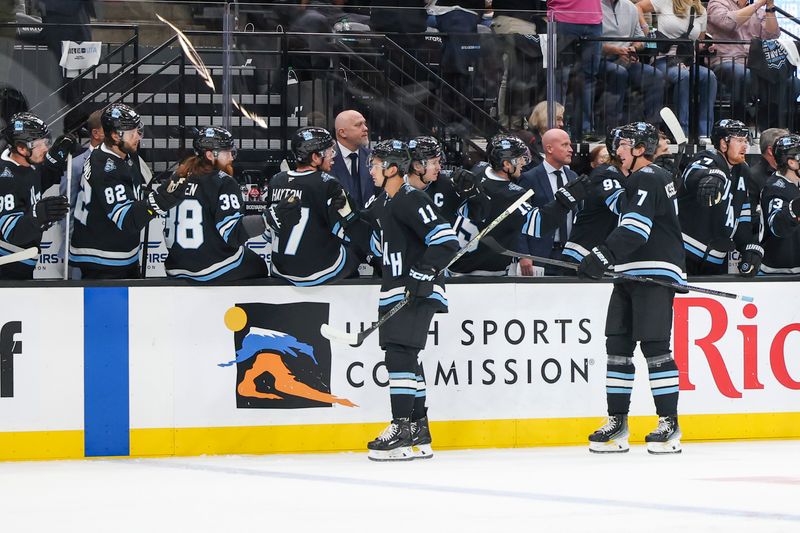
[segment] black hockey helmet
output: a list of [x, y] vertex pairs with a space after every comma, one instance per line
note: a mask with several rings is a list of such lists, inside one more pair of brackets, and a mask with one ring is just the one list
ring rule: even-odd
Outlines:
[[311, 126], [298, 129], [291, 139], [291, 149], [295, 156], [298, 162], [307, 163], [311, 161], [312, 154], [317, 153], [321, 154], [329, 148], [334, 146], [335, 142], [333, 137], [329, 131], [321, 127]]
[[131, 130], [142, 130], [143, 124], [140, 115], [126, 104], [116, 103], [106, 107], [101, 116], [101, 125], [106, 135], [109, 136], [114, 132], [120, 133]]
[[383, 168], [387, 169], [392, 166], [397, 166], [399, 173], [402, 175], [407, 173], [411, 162], [411, 156], [408, 144], [400, 140], [392, 139], [379, 142], [372, 150], [370, 158], [377, 158], [383, 162]]
[[617, 143], [623, 139], [631, 141], [632, 147], [644, 146], [645, 151], [643, 155], [654, 155], [658, 147], [659, 137], [658, 131], [654, 125], [646, 122], [634, 122], [621, 127], [619, 130]]
[[530, 151], [527, 145], [519, 138], [515, 136], [506, 134], [499, 134], [492, 137], [487, 146], [488, 159], [492, 168], [497, 170], [502, 169], [502, 162], [514, 160], [519, 157], [526, 157], [528, 163], [530, 160]]
[[741, 121], [733, 119], [721, 119], [715, 123], [712, 129], [710, 138], [713, 146], [719, 150], [720, 142], [723, 138], [727, 142], [730, 137], [743, 137], [747, 138], [749, 144], [751, 140], [750, 131], [745, 124]]
[[619, 138], [620, 140], [621, 127], [617, 127], [610, 129], [606, 137], [605, 143], [610, 157], [614, 157], [616, 154]]
[[235, 152], [235, 144], [232, 134], [224, 128], [220, 127], [206, 127], [200, 129], [193, 142], [193, 148], [198, 156], [203, 157], [206, 151], [218, 152], [221, 151], [230, 151]]
[[431, 136], [419, 136], [409, 141], [408, 146], [411, 156], [411, 160], [424, 162], [437, 157], [441, 157], [443, 153], [441, 145], [438, 140]]
[[790, 159], [797, 159], [800, 154], [800, 135], [796, 134], [789, 134], [779, 137], [773, 144], [773, 153], [777, 164], [779, 168], [786, 168]]
[[12, 146], [18, 143], [23, 143], [30, 149], [33, 141], [44, 138], [51, 139], [51, 135], [47, 124], [35, 114], [27, 112], [22, 112], [12, 116], [9, 124], [6, 129], [6, 138], [9, 144]]

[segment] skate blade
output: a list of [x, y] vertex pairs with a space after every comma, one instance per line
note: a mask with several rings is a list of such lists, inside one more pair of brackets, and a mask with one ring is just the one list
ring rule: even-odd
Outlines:
[[682, 453], [682, 447], [679, 439], [673, 439], [666, 442], [647, 442], [647, 449], [650, 454], [658, 455], [667, 454], [678, 454]]
[[589, 442], [589, 451], [593, 453], [626, 453], [630, 450], [628, 438], [612, 440], [606, 442]]
[[368, 450], [368, 459], [374, 461], [380, 462], [397, 461], [409, 461], [414, 459], [414, 453], [411, 446], [395, 448], [394, 450]]
[[416, 445], [412, 446], [412, 450], [414, 454], [414, 459], [429, 459], [433, 457], [433, 452], [432, 447], [429, 443], [425, 445]]

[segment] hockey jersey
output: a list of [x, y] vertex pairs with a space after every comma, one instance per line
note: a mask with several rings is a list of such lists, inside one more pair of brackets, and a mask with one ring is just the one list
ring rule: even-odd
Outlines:
[[766, 225], [763, 243], [764, 253], [760, 273], [769, 274], [795, 274], [800, 273], [800, 232], [798, 220], [789, 213], [789, 203], [800, 196], [800, 189], [797, 184], [790, 181], [779, 173], [775, 173], [767, 179], [766, 184], [761, 193], [761, 203]]
[[103, 143], [99, 149], [95, 149], [85, 163], [74, 213], [75, 224], [70, 247], [70, 262], [77, 266], [90, 266], [110, 271], [130, 269], [132, 265], [138, 264], [141, 244], [141, 231], [154, 215], [149, 212], [146, 202], [142, 201], [142, 189], [145, 183], [141, 166], [144, 162], [137, 156], [127, 155], [123, 160]]
[[167, 276], [186, 278], [201, 281], [213, 280], [242, 266], [245, 261], [247, 234], [242, 223], [244, 215], [240, 188], [237, 182], [225, 172], [216, 170], [206, 174], [190, 178], [184, 198], [178, 205], [169, 210], [166, 220], [164, 234], [169, 253], [165, 263]]
[[[404, 299], [405, 288], [411, 268], [420, 265], [432, 267], [439, 271], [444, 268], [459, 249], [457, 237], [450, 224], [436, 208], [433, 202], [427, 195], [405, 183], [392, 198], [383, 191], [367, 206], [364, 218], [369, 220], [377, 231], [379, 252], [382, 259], [382, 278], [379, 308], [382, 312]], [[428, 297], [437, 312], [447, 311], [447, 303], [443, 274], [439, 274], [434, 281], [434, 292]]]
[[588, 196], [583, 202], [583, 207], [577, 214], [570, 233], [569, 240], [565, 245], [562, 253], [567, 260], [573, 260], [579, 263], [589, 252], [594, 247], [602, 243], [618, 224], [620, 209], [624, 206], [626, 197], [623, 185], [625, 178], [621, 171], [614, 165], [601, 165], [593, 169], [589, 177], [590, 183], [590, 192]]
[[[683, 184], [678, 199], [683, 242], [686, 252], [699, 261], [705, 261], [719, 266], [727, 263], [727, 252], [735, 247], [742, 251], [747, 244], [756, 243], [752, 225], [753, 221], [750, 197], [747, 186], [749, 178], [749, 166], [745, 163], [737, 164], [731, 169], [723, 156], [715, 148], [699, 152], [683, 172]], [[717, 205], [710, 207], [701, 205], [697, 199], [697, 190], [700, 179], [709, 174], [717, 175], [725, 181], [725, 188], [721, 200]]]
[[621, 204], [619, 223], [604, 242], [615, 257], [615, 272], [662, 279], [686, 285], [685, 258], [678, 214], [677, 194], [670, 174], [656, 165], [650, 164], [631, 174], [626, 180], [625, 192], [626, 200]]
[[273, 177], [269, 184], [269, 197], [272, 204], [293, 196], [300, 201], [301, 219], [295, 226], [286, 226], [279, 229], [271, 228], [272, 252], [272, 274], [298, 286], [314, 286], [333, 280], [342, 275], [350, 252], [344, 244], [348, 239], [342, 227], [342, 220], [329, 205], [329, 199], [338, 194], [341, 186], [335, 177], [325, 172], [308, 170], [280, 172]]

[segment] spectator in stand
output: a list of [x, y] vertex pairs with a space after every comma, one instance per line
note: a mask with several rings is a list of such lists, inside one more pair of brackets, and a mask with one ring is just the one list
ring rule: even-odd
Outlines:
[[[543, 163], [524, 173], [520, 176], [519, 186], [525, 189], [534, 189], [534, 196], [529, 203], [534, 207], [541, 207], [553, 200], [555, 191], [577, 178], [577, 174], [568, 167], [572, 162], [573, 150], [569, 134], [562, 129], [554, 128], [545, 132], [541, 138], [545, 154]], [[556, 259], [561, 259], [562, 252], [572, 226], [574, 211], [560, 219], [556, 232], [540, 238], [523, 235], [520, 239], [521, 252], [531, 255]], [[519, 263], [520, 273], [524, 276], [533, 276], [533, 262], [529, 259], [521, 259]], [[544, 272], [548, 275], [565, 275], [561, 268], [547, 266]]]
[[[696, 40], [704, 38], [707, 22], [707, 12], [699, 0], [642, 0], [635, 4], [640, 13], [640, 23], [645, 34], [650, 30], [644, 18], [644, 14], [653, 12], [658, 15], [658, 30], [663, 37], [683, 40], [687, 39]], [[662, 53], [663, 45], [659, 42], [659, 53], [655, 62], [655, 67], [665, 73], [672, 87], [673, 104], [678, 110], [678, 119], [685, 133], [689, 132], [690, 67], [693, 56], [692, 46], [686, 51], [684, 46], [666, 43], [670, 48]], [[717, 78], [706, 66], [699, 66], [697, 80], [699, 121], [698, 136], [709, 137], [714, 121], [713, 108], [717, 91]]]
[[[531, 154], [531, 164], [525, 168], [526, 171], [540, 164], [544, 161], [544, 149], [542, 145], [542, 137], [548, 129], [547, 101], [540, 101], [533, 109], [528, 120], [529, 131], [532, 132], [532, 138], [528, 144]], [[555, 104], [555, 115], [554, 128], [563, 129], [564, 125], [564, 106], [557, 102]]]
[[601, 144], [603, 145], [598, 145], [590, 151], [589, 158], [590, 165], [591, 169], [595, 169], [599, 166], [610, 163], [610, 156], [607, 148], [605, 144]]
[[607, 127], [599, 127], [601, 131], [630, 121], [624, 116], [626, 94], [630, 91], [633, 97], [628, 100], [629, 106], [638, 105], [643, 98], [643, 113], [636, 111], [627, 114], [643, 116], [648, 123], [660, 123], [659, 111], [663, 105], [664, 89], [664, 74], [649, 64], [643, 64], [639, 59], [637, 51], [643, 48], [643, 44], [635, 40], [644, 36], [639, 21], [638, 10], [630, 0], [602, 0], [601, 5], [603, 13], [603, 37], [623, 39], [615, 42], [603, 42], [599, 78], [604, 81], [605, 87], [601, 100], [605, 104], [599, 107], [606, 110], [605, 122], [599, 115], [595, 119]]
[[544, 16], [545, 2], [526, 0], [492, 0], [493, 15], [491, 27], [495, 34], [504, 36], [503, 55], [505, 86], [502, 86], [498, 98], [498, 114], [500, 123], [512, 130], [521, 128], [525, 118], [529, 115], [532, 103], [545, 98], [546, 94], [545, 72], [541, 47], [538, 35], [546, 31], [546, 25]]
[[[548, 11], [557, 23], [557, 35], [559, 62], [566, 67], [560, 73], [562, 77], [560, 85], [561, 93], [559, 100], [565, 103], [569, 77], [577, 66], [583, 75], [580, 77], [581, 97], [572, 99], [575, 104], [570, 109], [580, 111], [571, 122], [573, 136], [579, 139], [585, 134], [588, 140], [596, 139], [592, 121], [597, 76], [599, 71], [601, 51], [601, 41], [593, 40], [603, 36], [603, 17], [600, 0], [549, 0], [547, 4]], [[578, 91], [572, 91], [574, 97]], [[579, 100], [581, 105], [576, 105]]]
[[369, 160], [370, 156], [368, 130], [366, 120], [362, 114], [354, 110], [345, 110], [338, 114], [335, 120], [335, 133], [337, 144], [337, 148], [330, 174], [336, 177], [361, 210], [375, 192], [374, 183], [369, 172]]

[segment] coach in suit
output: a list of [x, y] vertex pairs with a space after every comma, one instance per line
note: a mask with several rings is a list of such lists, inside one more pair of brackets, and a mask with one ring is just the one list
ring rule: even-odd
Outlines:
[[374, 184], [369, 172], [369, 146], [368, 129], [365, 119], [362, 114], [354, 110], [345, 110], [338, 114], [335, 120], [335, 131], [337, 142], [337, 153], [334, 160], [331, 172], [340, 182], [344, 188], [356, 202], [359, 208], [363, 208], [365, 204], [375, 191]]
[[[554, 199], [554, 192], [565, 184], [577, 178], [576, 173], [567, 167], [572, 161], [573, 150], [569, 135], [565, 130], [554, 128], [545, 132], [542, 137], [542, 145], [544, 152], [544, 161], [521, 175], [519, 185], [525, 189], [534, 189], [534, 195], [530, 204], [535, 207], [541, 207]], [[550, 258], [561, 258], [561, 253], [571, 230], [574, 212], [565, 216], [556, 232], [540, 238], [522, 236], [520, 240], [520, 252], [527, 254]], [[533, 274], [533, 263], [527, 259], [522, 259], [519, 264], [522, 275], [529, 276]], [[563, 275], [567, 273], [556, 267], [545, 267], [545, 273], [549, 275]]]

